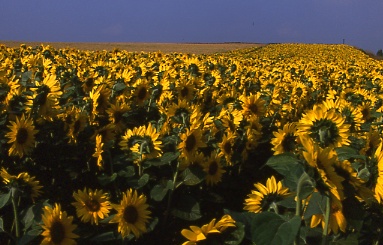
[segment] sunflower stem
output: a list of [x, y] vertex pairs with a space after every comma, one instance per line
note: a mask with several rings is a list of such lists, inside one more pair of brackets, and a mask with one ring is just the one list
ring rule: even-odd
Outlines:
[[19, 222], [18, 211], [16, 201], [16, 197], [15, 192], [17, 192], [17, 189], [13, 187], [12, 187], [10, 191], [11, 191], [11, 199], [12, 205], [14, 216], [15, 233], [16, 237], [16, 244], [20, 236]]
[[327, 193], [329, 195], [326, 195], [326, 204], [325, 219], [325, 223], [322, 236], [322, 245], [326, 245], [327, 243], [328, 228], [329, 224], [331, 209], [331, 202], [329, 194]]
[[[297, 199], [296, 202], [296, 217], [297, 215], [300, 219], [302, 215], [302, 201], [299, 196], [300, 195], [297, 195], [296, 198]], [[299, 227], [294, 243], [294, 245], [298, 245], [300, 242], [300, 229]], [[298, 184], [298, 193], [299, 193], [300, 186]]]
[[178, 176], [179, 168], [180, 164], [178, 160], [176, 170], [173, 177], [173, 185], [172, 189], [169, 190], [169, 192], [167, 206], [165, 218], [164, 219], [166, 224], [170, 211], [170, 209], [172, 200], [172, 196], [175, 189], [175, 184]]
[[147, 145], [146, 141], [143, 141], [140, 146], [140, 157], [138, 166], [139, 168], [139, 176], [142, 176], [143, 172], [142, 165], [143, 155], [143, 151], [144, 149]]

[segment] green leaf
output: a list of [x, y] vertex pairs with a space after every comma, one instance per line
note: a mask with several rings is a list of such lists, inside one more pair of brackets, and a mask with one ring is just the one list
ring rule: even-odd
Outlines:
[[245, 234], [247, 239], [251, 240], [251, 224], [257, 214], [252, 212], [238, 212], [230, 210], [224, 209], [224, 213], [227, 214], [228, 214], [237, 222], [244, 224], [245, 228]]
[[301, 165], [299, 161], [293, 154], [289, 153], [285, 153], [277, 155], [276, 155], [269, 158], [265, 165], [267, 165], [275, 170], [279, 173], [284, 176], [284, 185], [290, 189], [290, 191], [294, 191], [296, 190], [298, 181], [301, 175], [303, 174], [304, 170], [303, 166]]
[[113, 173], [111, 176], [104, 174], [100, 176], [97, 177], [99, 182], [102, 186], [105, 186], [109, 184], [115, 180], [117, 176], [117, 173]]
[[149, 175], [147, 174], [143, 174], [139, 180], [138, 181], [138, 188], [141, 188], [147, 184], [149, 180]]
[[288, 245], [292, 244], [299, 230], [301, 225], [301, 221], [300, 217], [295, 216], [291, 219], [287, 221], [277, 214], [270, 212], [263, 212], [255, 216], [251, 226], [252, 240], [255, 244], [260, 245], [270, 245], [268, 244], [277, 245]]
[[145, 164], [149, 164], [153, 166], [158, 166], [167, 165], [171, 163], [173, 161], [177, 159], [180, 154], [180, 152], [166, 152], [161, 158], [157, 158], [151, 159], [145, 161]]
[[324, 214], [325, 209], [326, 205], [326, 197], [318, 192], [313, 192], [315, 193], [312, 193], [311, 197], [304, 214], [305, 219], [309, 219], [315, 214]]
[[359, 154], [357, 150], [351, 147], [347, 146], [345, 146], [341, 147], [335, 148], [335, 150], [337, 153], [338, 159], [341, 161], [348, 160], [352, 158], [357, 159], [359, 159], [366, 160], [366, 156], [362, 155]]
[[299, 192], [297, 194], [301, 201], [302, 200], [307, 198], [307, 197], [313, 193], [315, 187], [315, 183], [311, 178], [306, 172], [303, 172], [303, 173], [299, 179], [298, 181], [298, 185], [300, 185], [300, 190], [298, 186], [298, 188]]
[[4, 227], [3, 220], [0, 216], [0, 232], [4, 232]]
[[204, 180], [205, 174], [203, 170], [199, 167], [195, 167], [191, 166], [191, 167], [185, 169], [180, 175], [181, 179], [183, 179], [183, 184], [191, 186], [196, 185], [200, 183]]
[[32, 71], [25, 71], [27, 72], [23, 72], [21, 77], [21, 81], [24, 82], [28, 82], [26, 81], [31, 80], [32, 76]]
[[17, 245], [24, 245], [31, 244], [31, 240], [32, 241], [42, 233], [43, 231], [40, 225], [36, 225], [30, 230], [24, 234], [18, 242]]
[[[237, 222], [236, 220], [235, 226], [236, 224], [236, 228], [231, 232], [226, 232], [228, 231], [227, 229], [225, 233], [223, 233], [223, 239], [224, 243], [222, 244], [231, 245], [239, 245], [243, 241], [245, 234], [245, 225], [240, 222]], [[229, 229], [231, 229], [230, 227]]]
[[200, 206], [199, 204], [193, 197], [189, 196], [184, 196], [181, 198], [182, 202], [179, 202], [176, 207], [172, 210], [172, 214], [175, 216], [184, 220], [191, 221], [197, 220], [201, 218], [202, 216], [200, 210]]
[[118, 175], [124, 178], [130, 178], [134, 176], [135, 174], [135, 170], [133, 166], [129, 166], [124, 170], [120, 170], [118, 173]]
[[166, 195], [169, 189], [173, 189], [173, 181], [169, 180], [166, 183], [158, 184], [153, 187], [150, 193], [151, 198], [155, 200], [156, 201], [162, 201], [163, 199]]
[[120, 82], [116, 83], [113, 87], [113, 90], [117, 92], [124, 90], [127, 86], [126, 87], [125, 83]]
[[101, 242], [108, 242], [116, 240], [117, 238], [114, 233], [114, 231], [107, 231], [109, 232], [105, 232], [97, 235], [91, 238], [90, 241], [94, 241], [98, 243]]
[[42, 200], [44, 201], [40, 201], [31, 206], [22, 213], [25, 213], [21, 221], [23, 222], [24, 227], [26, 230], [30, 227], [35, 223], [37, 222], [38, 224], [41, 220], [41, 217], [43, 213], [43, 208], [48, 204], [48, 200]]
[[8, 204], [10, 200], [11, 196], [11, 192], [9, 190], [9, 192], [4, 194], [0, 194], [0, 208], [1, 208]]
[[364, 181], [366, 181], [367, 182], [370, 178], [371, 174], [369, 170], [366, 168], [364, 168], [359, 171], [358, 172], [358, 177]]

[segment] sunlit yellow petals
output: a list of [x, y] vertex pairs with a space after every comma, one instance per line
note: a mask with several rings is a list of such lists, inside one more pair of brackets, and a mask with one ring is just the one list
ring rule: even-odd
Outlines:
[[61, 205], [56, 203], [53, 209], [49, 206], [45, 206], [43, 210], [44, 212], [42, 219], [43, 223], [42, 227], [44, 230], [41, 234], [44, 238], [41, 244], [52, 245], [60, 244], [64, 245], [69, 244], [77, 244], [74, 239], [80, 237], [72, 232], [77, 228], [77, 225], [72, 224], [73, 218], [72, 216], [67, 216], [67, 213], [65, 211], [61, 211]]
[[279, 201], [290, 195], [288, 188], [283, 187], [280, 181], [277, 184], [275, 177], [273, 176], [267, 179], [266, 186], [260, 183], [253, 184], [258, 191], [254, 190], [251, 191], [251, 194], [248, 194], [248, 198], [245, 201], [244, 205], [244, 210], [257, 213], [263, 211], [267, 211], [271, 204]]
[[33, 150], [35, 143], [35, 134], [39, 131], [35, 129], [32, 119], [27, 117], [23, 114], [20, 118], [16, 118], [16, 122], [13, 122], [7, 127], [11, 130], [5, 135], [8, 139], [8, 144], [12, 144], [9, 150], [9, 156], [17, 156], [22, 157], [29, 154]]
[[146, 197], [142, 194], [138, 196], [138, 194], [136, 190], [129, 189], [124, 193], [120, 204], [115, 204], [111, 206], [118, 212], [110, 221], [110, 223], [118, 223], [118, 233], [119, 231], [123, 237], [127, 237], [131, 232], [137, 238], [147, 231], [147, 227], [146, 226], [149, 221], [151, 212], [148, 210], [149, 206], [146, 202]]
[[79, 190], [73, 193], [73, 196], [75, 199], [77, 201], [72, 203], [76, 208], [77, 217], [81, 218], [81, 221], [85, 222], [89, 222], [93, 224], [99, 225], [98, 224], [99, 219], [103, 219], [108, 216], [111, 208], [110, 202], [108, 196], [101, 190], [97, 190], [93, 191], [92, 189], [87, 190], [85, 187], [83, 191]]

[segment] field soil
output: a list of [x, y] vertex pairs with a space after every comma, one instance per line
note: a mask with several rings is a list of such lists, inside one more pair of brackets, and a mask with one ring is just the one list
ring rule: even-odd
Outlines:
[[99, 42], [33, 42], [11, 41], [0, 41], [0, 45], [2, 44], [8, 47], [15, 48], [20, 47], [21, 44], [34, 47], [42, 44], [45, 45], [49, 45], [55, 48], [73, 48], [81, 50], [105, 50], [109, 51], [116, 49], [125, 50], [131, 52], [153, 52], [160, 51], [164, 53], [180, 52], [183, 53], [206, 54], [210, 54], [230, 51], [238, 49], [243, 49], [262, 46], [265, 44], [255, 43], [241, 43], [237, 42], [229, 43], [142, 43], [136, 42], [138, 43], [107, 42], [103, 43]]

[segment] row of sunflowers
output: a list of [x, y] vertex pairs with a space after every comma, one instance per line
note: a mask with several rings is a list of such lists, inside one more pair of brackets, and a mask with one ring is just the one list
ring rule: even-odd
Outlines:
[[382, 142], [383, 96], [383, 62], [370, 58], [359, 49], [345, 45], [299, 44], [275, 44], [267, 46], [208, 55], [178, 53], [111, 51], [91, 51], [45, 46], [10, 48], [0, 44], [0, 244], [13, 244], [144, 244], [161, 243], [168, 244], [344, 244], [365, 244], [382, 243], [383, 158]]

